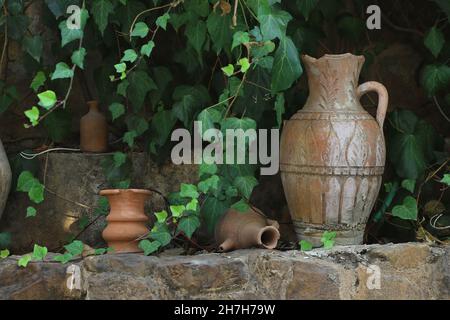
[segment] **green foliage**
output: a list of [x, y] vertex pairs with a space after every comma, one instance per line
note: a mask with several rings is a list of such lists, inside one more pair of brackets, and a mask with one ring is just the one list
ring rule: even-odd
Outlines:
[[450, 186], [450, 174], [444, 174], [443, 178], [439, 181], [442, 183], [447, 184], [445, 185]]
[[0, 259], [4, 259], [8, 257], [10, 254], [9, 250], [7, 249], [3, 249], [5, 250], [1, 250], [0, 253]]
[[309, 251], [313, 249], [313, 247], [312, 243], [306, 240], [301, 240], [299, 243], [299, 244], [301, 251]]
[[29, 199], [33, 202], [37, 204], [41, 203], [44, 199], [44, 187], [39, 181], [31, 172], [27, 171], [23, 171], [20, 175], [18, 179], [17, 186], [17, 191], [25, 192], [28, 193]]
[[432, 126], [423, 120], [419, 119], [412, 111], [403, 110], [392, 112], [389, 116], [390, 123], [388, 145], [388, 156], [393, 165], [397, 173], [401, 178], [412, 179], [416, 179], [422, 175], [429, 164], [434, 160], [435, 156], [434, 150], [438, 149], [439, 145], [442, 143]]
[[336, 236], [336, 232], [334, 231], [325, 231], [322, 236], [321, 238], [321, 242], [322, 242], [325, 249], [331, 249], [334, 245], [334, 240]]
[[442, 49], [444, 45], [445, 41], [443, 33], [438, 29], [434, 25], [429, 31], [425, 37], [424, 42], [424, 44], [430, 51], [434, 56], [434, 57], [438, 57], [438, 56]]
[[401, 186], [405, 189], [412, 193], [414, 193], [415, 186], [416, 182], [414, 179], [406, 179], [402, 181]]
[[402, 204], [394, 206], [392, 210], [392, 215], [396, 217], [398, 217], [404, 220], [417, 220], [418, 211], [416, 199], [410, 196], [406, 196], [404, 199]]

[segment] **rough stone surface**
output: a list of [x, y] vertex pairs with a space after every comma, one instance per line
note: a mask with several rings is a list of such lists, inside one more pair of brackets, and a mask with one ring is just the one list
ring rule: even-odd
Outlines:
[[[148, 257], [136, 254], [116, 254], [88, 257], [73, 264], [80, 268], [79, 286], [69, 291], [67, 284], [76, 282], [67, 270], [72, 264], [63, 265], [51, 262], [33, 262], [26, 268], [18, 268], [16, 256], [0, 261], [0, 298], [5, 299], [211, 299], [450, 299], [450, 276], [449, 259], [450, 247], [433, 247], [425, 244], [408, 243], [401, 244], [337, 247], [330, 250], [317, 249], [305, 253], [297, 251], [240, 250], [225, 254], [210, 253], [191, 256], [180, 256]], [[372, 273], [367, 271], [379, 267], [380, 277], [379, 287], [370, 289]]]
[[[45, 194], [45, 201], [39, 205], [35, 206], [38, 212], [35, 218], [26, 218], [26, 209], [30, 204], [26, 194], [17, 192], [10, 195], [7, 205], [0, 224], [0, 231], [11, 232], [13, 238], [11, 251], [17, 253], [23, 253], [31, 251], [34, 243], [47, 246], [51, 250], [55, 250], [65, 244], [71, 235], [75, 235], [80, 232], [78, 219], [86, 215], [91, 222], [96, 217], [90, 208], [95, 208], [98, 202], [98, 192], [105, 187], [105, 179], [101, 165], [101, 161], [109, 154], [53, 153], [49, 153], [47, 167], [45, 170], [46, 156], [40, 158], [40, 172], [46, 172], [45, 185], [48, 190]], [[153, 188], [165, 194], [176, 191], [181, 182], [189, 183], [197, 180], [197, 171], [194, 165], [177, 166], [170, 164], [159, 166], [155, 163], [144, 153], [136, 153], [132, 155], [133, 167], [132, 184], [144, 188]], [[82, 234], [80, 239], [91, 246], [103, 246], [101, 232], [105, 225], [104, 217], [101, 217]], [[146, 205], [146, 212], [150, 213], [164, 208], [164, 200], [155, 192]], [[44, 177], [40, 177], [40, 181], [44, 181]]]

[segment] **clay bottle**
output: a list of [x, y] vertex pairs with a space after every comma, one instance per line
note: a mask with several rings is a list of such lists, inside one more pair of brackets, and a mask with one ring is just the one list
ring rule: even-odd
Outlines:
[[89, 112], [81, 118], [80, 123], [80, 147], [81, 151], [86, 152], [102, 153], [108, 151], [108, 128], [107, 121], [105, 117], [99, 109], [98, 101], [88, 101], [87, 104], [89, 108]]
[[230, 209], [222, 218], [216, 227], [215, 237], [218, 245], [219, 251], [227, 251], [255, 247], [260, 247], [268, 249], [274, 249], [277, 245], [280, 235], [278, 230], [279, 224], [275, 221], [266, 218], [262, 215], [251, 209], [246, 212], [240, 212]]

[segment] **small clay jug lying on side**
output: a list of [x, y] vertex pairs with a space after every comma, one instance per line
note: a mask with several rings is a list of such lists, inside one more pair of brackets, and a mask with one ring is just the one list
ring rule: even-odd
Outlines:
[[218, 249], [223, 252], [232, 250], [250, 248], [255, 246], [273, 250], [277, 245], [280, 235], [278, 230], [279, 226], [278, 222], [268, 219], [251, 208], [246, 212], [239, 212], [230, 208], [216, 226], [215, 235], [216, 243], [219, 245]]

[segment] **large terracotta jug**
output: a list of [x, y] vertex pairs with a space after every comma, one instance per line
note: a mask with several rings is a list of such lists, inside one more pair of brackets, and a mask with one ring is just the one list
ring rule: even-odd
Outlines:
[[0, 218], [1, 218], [7, 199], [10, 191], [12, 175], [10, 165], [1, 140], [0, 141]]
[[108, 151], [108, 126], [106, 118], [101, 112], [97, 101], [88, 101], [87, 104], [89, 108], [89, 112], [81, 118], [80, 123], [80, 147], [81, 151], [85, 152], [102, 153]]
[[[388, 103], [388, 95], [384, 85], [371, 81], [358, 86], [358, 79], [365, 57], [347, 54], [327, 55], [317, 59], [305, 55], [301, 57], [307, 72], [309, 87], [309, 96], [304, 107], [285, 123], [282, 133], [280, 151], [280, 165], [282, 181], [290, 212], [298, 239], [311, 241], [315, 246], [320, 245], [320, 239], [324, 231], [337, 231], [335, 244], [362, 244], [365, 225], [376, 200], [381, 184], [385, 161], [385, 144], [382, 130]], [[370, 91], [375, 91], [378, 95], [378, 106], [376, 120], [362, 108], [359, 100], [361, 96]]]
[[140, 189], [110, 189], [100, 191], [100, 195], [108, 197], [110, 208], [110, 212], [106, 219], [108, 223], [102, 234], [103, 238], [108, 244], [108, 246], [113, 248], [115, 253], [126, 252], [141, 252], [142, 250], [138, 247], [139, 243], [139, 239], [148, 234], [149, 230], [146, 225], [149, 220], [144, 211], [145, 201], [150, 197], [151, 191]]

